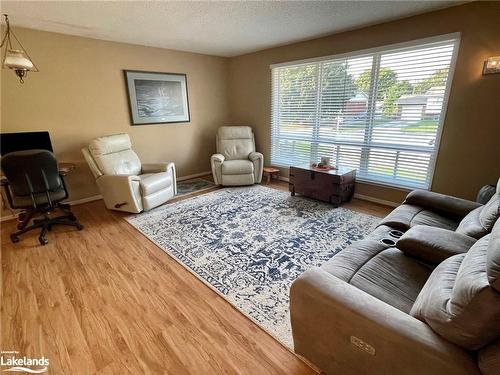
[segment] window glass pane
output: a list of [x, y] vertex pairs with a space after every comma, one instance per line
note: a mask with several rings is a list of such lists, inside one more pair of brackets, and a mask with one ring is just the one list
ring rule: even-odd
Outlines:
[[381, 182], [398, 186], [428, 188], [432, 177], [432, 163], [435, 158], [439, 128], [442, 119], [452, 61], [458, 39], [449, 39], [404, 48], [383, 50], [374, 54], [325, 59], [309, 63], [273, 68], [272, 137], [271, 162], [280, 166], [287, 166], [318, 161], [321, 156], [329, 156], [339, 165], [357, 168], [359, 178], [366, 181]]

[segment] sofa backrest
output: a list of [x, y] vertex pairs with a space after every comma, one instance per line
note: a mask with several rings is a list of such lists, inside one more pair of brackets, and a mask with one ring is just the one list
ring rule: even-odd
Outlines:
[[500, 215], [500, 178], [497, 187], [496, 192], [485, 205], [475, 209], [463, 218], [456, 230], [456, 232], [478, 239], [491, 232], [493, 226], [499, 217]]
[[88, 151], [95, 163], [101, 173], [105, 175], [137, 175], [141, 173], [141, 163], [136, 153], [131, 148], [131, 142], [128, 134], [117, 134], [107, 136], [99, 137], [91, 141], [88, 148]]
[[442, 262], [433, 272], [422, 289], [411, 310], [411, 315], [425, 322], [440, 335], [452, 342], [468, 350], [477, 350], [491, 343], [500, 338], [500, 219], [495, 224], [492, 234], [485, 236], [475, 243], [467, 253], [453, 256]]
[[226, 160], [231, 160], [248, 159], [249, 154], [255, 151], [254, 136], [251, 127], [245, 126], [223, 126], [218, 129], [217, 136], [217, 152], [223, 155]]

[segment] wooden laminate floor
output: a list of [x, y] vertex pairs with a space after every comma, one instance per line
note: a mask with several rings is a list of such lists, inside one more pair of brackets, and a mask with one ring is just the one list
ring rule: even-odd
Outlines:
[[[24, 235], [20, 243], [12, 244], [9, 240], [9, 233], [15, 230], [15, 221], [3, 223], [1, 231], [2, 296], [1, 315], [1, 350], [17, 350], [20, 356], [39, 357], [44, 356], [50, 360], [49, 374], [301, 374], [315, 374], [313, 370], [229, 304], [151, 242], [123, 219], [124, 214], [106, 210], [102, 200], [73, 207], [73, 210], [86, 229], [79, 232], [72, 228], [58, 227], [48, 234], [49, 244], [44, 247], [39, 246], [36, 232]], [[390, 208], [360, 201], [354, 200], [345, 207], [379, 216], [385, 215]], [[286, 184], [274, 182], [273, 187], [286, 190]]]

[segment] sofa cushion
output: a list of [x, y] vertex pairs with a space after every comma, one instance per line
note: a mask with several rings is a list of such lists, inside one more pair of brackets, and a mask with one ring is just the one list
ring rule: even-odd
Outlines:
[[448, 340], [468, 350], [477, 350], [500, 337], [500, 294], [490, 285], [487, 272], [487, 256], [490, 251], [494, 253], [492, 259], [498, 259], [499, 246], [488, 247], [491, 235], [487, 235], [475, 243], [467, 253], [453, 256], [445, 260], [435, 269], [420, 293], [411, 310], [411, 315], [429, 324], [432, 329]]
[[127, 150], [131, 149], [131, 143], [130, 138], [128, 134], [122, 133], [124, 134], [117, 134], [106, 136], [99, 137], [92, 140], [89, 145], [89, 150], [93, 156], [104, 155], [108, 154]]
[[159, 172], [161, 173], [147, 174], [139, 175], [140, 179], [140, 185], [143, 196], [147, 196], [165, 189], [169, 188], [172, 184], [172, 180], [171, 173], [165, 172]]
[[452, 218], [446, 217], [434, 212], [415, 205], [407, 204], [403, 204], [396, 208], [381, 221], [380, 225], [387, 225], [404, 231], [416, 225], [425, 225], [452, 230], [456, 229], [458, 225], [458, 222]]
[[395, 248], [389, 248], [378, 241], [372, 240], [362, 240], [350, 246], [336, 255], [322, 266], [322, 269], [358, 288], [404, 312], [408, 313], [431, 272], [431, 268], [411, 258], [407, 257], [399, 250]]
[[100, 137], [93, 140], [90, 142], [88, 149], [100, 172], [106, 175], [138, 175], [141, 171], [141, 163], [136, 153], [131, 148], [131, 144], [129, 136], [126, 134], [113, 135]]
[[463, 218], [456, 230], [459, 233], [467, 235], [478, 239], [490, 232], [499, 216], [499, 194], [494, 194], [486, 205], [476, 208]]
[[248, 159], [249, 154], [255, 151], [254, 139], [251, 127], [245, 126], [224, 126], [219, 128], [217, 135], [217, 152], [223, 155], [226, 160]]
[[447, 217], [452, 217], [459, 220], [466, 216], [470, 212], [474, 209], [481, 206], [479, 203], [463, 199], [456, 197], [438, 193], [424, 190], [414, 190], [408, 194], [403, 204], [410, 204], [424, 208], [440, 214]]
[[225, 160], [222, 165], [222, 174], [228, 175], [247, 174], [252, 174], [254, 170], [254, 164], [249, 160]]

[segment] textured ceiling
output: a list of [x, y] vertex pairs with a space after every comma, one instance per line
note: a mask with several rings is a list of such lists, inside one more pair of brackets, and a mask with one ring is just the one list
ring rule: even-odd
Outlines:
[[129, 1], [8, 1], [2, 0], [1, 11], [9, 14], [11, 25], [93, 38], [223, 56], [233, 56], [364, 26], [387, 21], [459, 4], [453, 1], [270, 1], [259, 2], [251, 1], [230, 2], [209, 1], [203, 2]]

